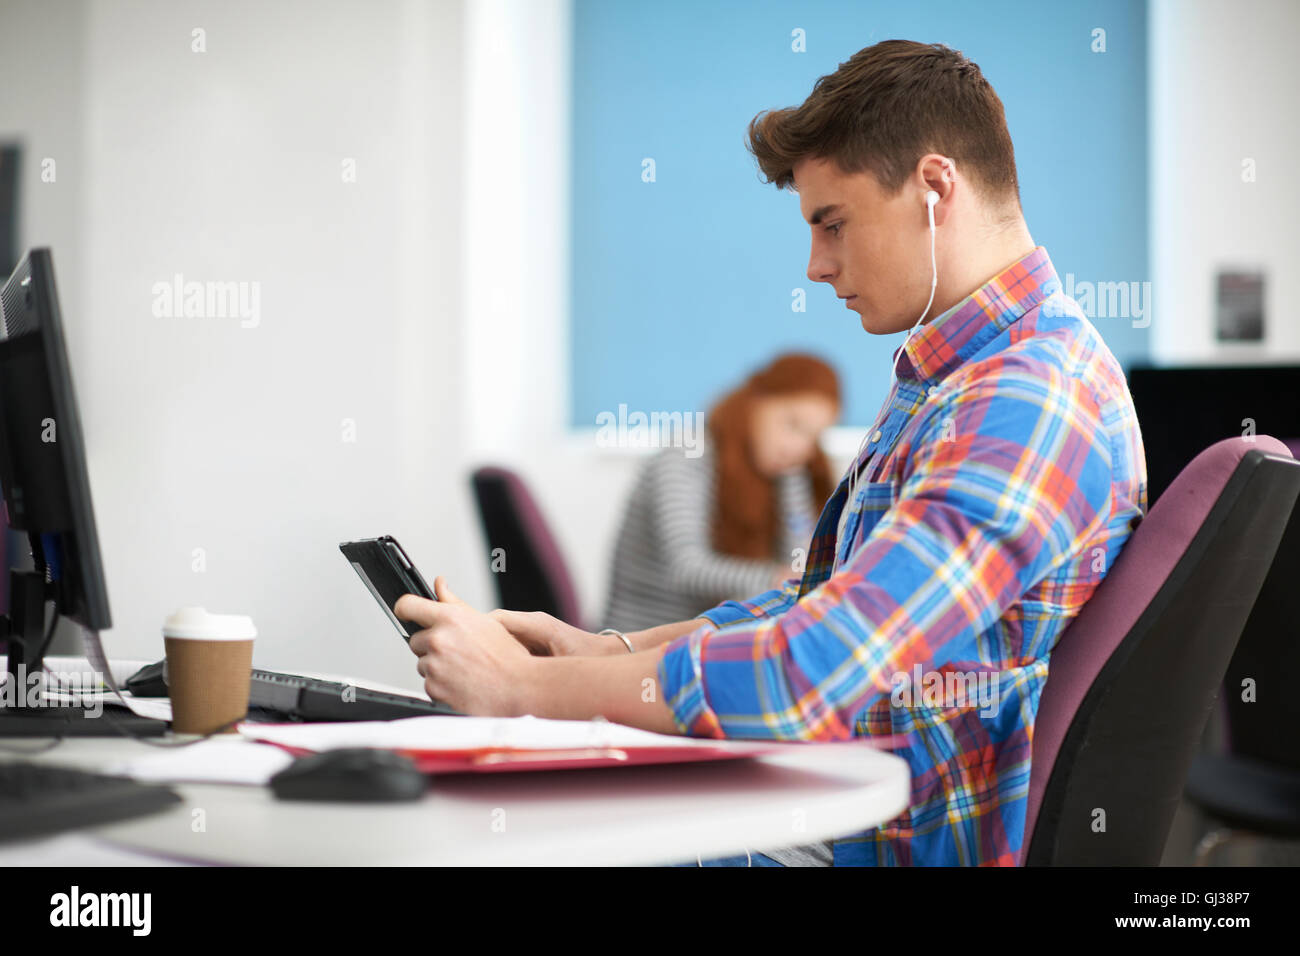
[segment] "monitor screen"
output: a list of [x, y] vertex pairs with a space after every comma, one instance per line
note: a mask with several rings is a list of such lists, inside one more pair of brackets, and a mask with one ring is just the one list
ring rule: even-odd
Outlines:
[[1127, 377], [1143, 439], [1148, 473], [1148, 506], [1153, 504], [1180, 472], [1199, 453], [1222, 439], [1252, 434], [1270, 435], [1292, 446], [1293, 455], [1300, 446], [1300, 386], [1300, 367], [1289, 365], [1238, 366], [1133, 367]]
[[94, 630], [108, 629], [111, 623], [88, 479], [80, 418], [66, 351], [51, 254], [48, 249], [34, 249], [18, 263], [0, 295], [0, 479], [9, 526], [26, 534], [32, 557], [23, 556], [23, 567], [11, 556], [10, 569], [42, 571], [57, 612]]

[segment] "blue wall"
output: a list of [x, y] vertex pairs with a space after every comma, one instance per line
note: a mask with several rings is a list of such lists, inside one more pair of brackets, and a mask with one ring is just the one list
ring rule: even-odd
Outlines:
[[[590, 427], [603, 410], [706, 410], [716, 397], [782, 348], [808, 349], [828, 357], [840, 370], [846, 392], [846, 424], [865, 424], [873, 418], [888, 387], [890, 357], [903, 336], [871, 337], [828, 287], [806, 279], [809, 231], [800, 216], [797, 195], [762, 183], [743, 141], [747, 123], [758, 111], [802, 103], [814, 81], [864, 46], [892, 37], [946, 43], [977, 62], [1005, 104], [1018, 162], [1023, 208], [1034, 240], [1048, 249], [1063, 280], [1147, 282], [1146, 4], [1125, 0], [1078, 3], [933, 1], [922, 4], [842, 2], [576, 0], [574, 15], [572, 213], [571, 424]], [[1124, 366], [1148, 356], [1147, 332], [1126, 319], [1096, 317], [1095, 323]], [[807, 289], [806, 313], [791, 311], [791, 290]], [[805, 30], [807, 53], [791, 52], [791, 30]], [[1091, 52], [1093, 28], [1106, 30], [1106, 53]], [[642, 182], [642, 158], [656, 160], [656, 182]]]

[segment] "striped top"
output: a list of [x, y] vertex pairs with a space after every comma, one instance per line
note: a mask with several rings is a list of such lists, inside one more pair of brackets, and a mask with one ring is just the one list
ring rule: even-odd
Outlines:
[[715, 458], [705, 440], [698, 457], [688, 457], [682, 448], [666, 448], [654, 455], [642, 468], [628, 504], [616, 542], [607, 609], [601, 626], [631, 631], [693, 618], [722, 601], [746, 597], [769, 589], [777, 562], [790, 567], [808, 551], [817, 510], [812, 501], [811, 480], [805, 472], [789, 474], [775, 480], [781, 536], [769, 561], [739, 558], [716, 552], [711, 544], [716, 495]]
[[[1140, 430], [1122, 370], [1095, 328], [1067, 296], [1046, 252], [1039, 246], [918, 332], [902, 347], [898, 375], [857, 462], [862, 479], [851, 503], [843, 479], [821, 514], [803, 578], [743, 602], [725, 602], [703, 615], [711, 622], [667, 645], [657, 674], [663, 695], [681, 731], [699, 736], [823, 740], [896, 735], [905, 739], [894, 750], [910, 767], [912, 792], [909, 809], [877, 827], [833, 841], [836, 865], [1018, 865], [1023, 842], [1035, 716], [1054, 644], [1108, 572], [1146, 507], [1146, 469]], [[850, 510], [841, 535], [836, 529], [844, 508]]]

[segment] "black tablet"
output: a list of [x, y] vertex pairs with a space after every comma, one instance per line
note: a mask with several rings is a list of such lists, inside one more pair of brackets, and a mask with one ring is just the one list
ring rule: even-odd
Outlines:
[[390, 536], [340, 543], [340, 550], [356, 571], [365, 585], [406, 640], [422, 629], [418, 625], [398, 619], [393, 609], [400, 596], [411, 593], [436, 601], [434, 593], [398, 542]]

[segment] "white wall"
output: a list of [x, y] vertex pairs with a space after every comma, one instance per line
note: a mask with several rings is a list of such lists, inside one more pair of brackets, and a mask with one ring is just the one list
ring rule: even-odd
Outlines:
[[[1153, 288], [1152, 359], [1161, 363], [1297, 361], [1300, 357], [1300, 323], [1293, 313], [1300, 294], [1300, 234], [1295, 223], [1300, 207], [1300, 186], [1292, 167], [1300, 149], [1300, 65], [1292, 47], [1300, 29], [1300, 4], [1286, 0], [1152, 0], [1150, 8], [1150, 232]], [[1220, 267], [1262, 268], [1266, 272], [1265, 341], [1260, 345], [1215, 342], [1215, 276]], [[1254, 159], [1256, 181], [1242, 182], [1242, 162]]]
[[[19, 244], [24, 248], [46, 244], [56, 249], [58, 278], [78, 276], [83, 260], [81, 217], [84, 186], [84, 61], [86, 37], [86, 4], [80, 1], [55, 4], [33, 0], [7, 0], [0, 8], [0, 101], [0, 142], [16, 142], [24, 151], [19, 202]], [[81, 327], [83, 300], [80, 282], [60, 282], [62, 303], [73, 337]], [[42, 182], [41, 165], [44, 160], [54, 160], [54, 181]]]
[[[565, 0], [476, 0], [467, 9], [468, 102], [466, 139], [465, 248], [466, 327], [464, 356], [472, 397], [466, 409], [467, 453], [475, 463], [505, 464], [521, 472], [537, 498], [568, 561], [587, 617], [598, 625], [608, 573], [609, 547], [640, 456], [634, 452], [598, 450], [593, 436], [571, 435], [568, 429], [569, 196], [570, 4]], [[488, 607], [497, 603], [484, 553], [468, 584]]]
[[[5, 7], [0, 129], [27, 132], [35, 150], [59, 153], [60, 191], [44, 193], [28, 176], [28, 242], [53, 245], [65, 307], [114, 622], [104, 641], [111, 656], [160, 657], [159, 623], [170, 609], [189, 603], [253, 615], [260, 631], [255, 660], [262, 666], [340, 671], [418, 688], [413, 660], [336, 550], [341, 540], [391, 531], [430, 569], [465, 567], [479, 550], [463, 475], [461, 432], [468, 389], [460, 375], [463, 14], [457, 2], [128, 3]], [[260, 324], [242, 328], [240, 318], [166, 318], [155, 316], [153, 285], [180, 273], [188, 280], [259, 283]], [[343, 158], [356, 159], [357, 182], [342, 182]], [[205, 30], [207, 52], [191, 51], [193, 29]], [[344, 441], [344, 419], [355, 421], [356, 442]], [[195, 571], [195, 548], [204, 550], [206, 569]]]

